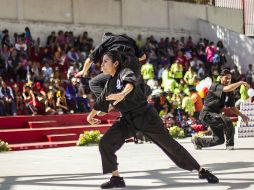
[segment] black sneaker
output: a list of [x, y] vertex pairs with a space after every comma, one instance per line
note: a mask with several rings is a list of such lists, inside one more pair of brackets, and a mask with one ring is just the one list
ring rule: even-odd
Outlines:
[[208, 183], [219, 183], [219, 179], [208, 170], [205, 170], [203, 167], [202, 169], [199, 173], [199, 175], [198, 175], [200, 179], [207, 179]]
[[109, 179], [111, 180], [107, 182], [102, 184], [101, 187], [101, 189], [105, 189], [116, 188], [121, 188], [126, 187], [123, 177], [113, 176]]

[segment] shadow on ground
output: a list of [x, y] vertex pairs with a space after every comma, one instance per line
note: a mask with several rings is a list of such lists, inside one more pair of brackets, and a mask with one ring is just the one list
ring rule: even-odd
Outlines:
[[[179, 188], [198, 187], [209, 185], [213, 185], [215, 184], [208, 184], [203, 180], [199, 180], [197, 176], [197, 172], [191, 172], [182, 170], [176, 167], [170, 167], [172, 168], [155, 170], [139, 171], [122, 172], [122, 176], [132, 176], [130, 177], [126, 177], [125, 179], [127, 183], [128, 189], [138, 189], [142, 190], [157, 189], [167, 188], [171, 189], [175, 188], [175, 189]], [[91, 188], [98, 189], [101, 182], [107, 181], [107, 178], [99, 173], [82, 173], [80, 174], [66, 174], [38, 175], [16, 176], [12, 176], [0, 177], [3, 181], [0, 187], [0, 190], [11, 190], [15, 186], [35, 186], [42, 186], [46, 189], [54, 189], [58, 187], [65, 187], [69, 189], [71, 188], [78, 187], [86, 189], [86, 188]], [[254, 162], [231, 162], [227, 163], [218, 163], [208, 164], [203, 167], [208, 168], [215, 172], [214, 174], [218, 175], [220, 179], [220, 183], [215, 185], [217, 189], [218, 187], [227, 187], [227, 189], [245, 189], [249, 187], [254, 184], [254, 179], [248, 178], [244, 178], [230, 177], [234, 174], [238, 176], [240, 175], [244, 176], [253, 175], [254, 173]], [[144, 182], [140, 185], [128, 185], [128, 181], [135, 180], [133, 179], [142, 181], [147, 179], [154, 180], [151, 185], [144, 185]], [[240, 169], [243, 170], [248, 168], [248, 171], [238, 172], [240, 171], [232, 171]], [[184, 182], [179, 182], [179, 180], [184, 180]]]

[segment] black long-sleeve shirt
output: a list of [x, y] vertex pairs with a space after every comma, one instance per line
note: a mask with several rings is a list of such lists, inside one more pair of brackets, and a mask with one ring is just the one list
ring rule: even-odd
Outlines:
[[130, 83], [134, 85], [134, 89], [128, 94], [126, 95], [125, 99], [120, 102], [113, 107], [115, 107], [123, 114], [127, 113], [134, 112], [138, 109], [146, 106], [147, 105], [147, 101], [145, 96], [140, 88], [140, 86], [136, 84], [136, 77], [133, 71], [128, 68], [127, 68], [117, 71], [115, 75], [109, 79], [100, 97], [98, 98], [94, 107], [95, 110], [100, 110], [105, 112], [109, 112], [108, 111], [109, 104], [113, 104], [113, 101], [106, 101], [106, 96], [116, 93], [120, 93], [124, 88], [127, 83]]

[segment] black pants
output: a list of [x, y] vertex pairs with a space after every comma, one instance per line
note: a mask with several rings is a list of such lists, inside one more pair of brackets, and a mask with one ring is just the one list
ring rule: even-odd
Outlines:
[[[141, 128], [136, 130], [142, 129], [142, 132], [152, 141], [161, 148], [174, 163], [181, 168], [189, 171], [194, 170], [199, 170], [200, 166], [196, 160], [190, 155], [188, 151], [170, 136], [168, 130], [163, 126], [160, 118], [153, 106], [150, 110], [141, 115], [139, 115], [135, 118], [133, 120], [137, 126]], [[118, 121], [107, 131], [101, 139], [99, 144], [99, 148], [102, 160], [103, 174], [110, 173], [118, 169], [118, 165], [117, 160], [116, 151], [120, 149], [125, 142], [126, 135], [121, 128], [124, 127], [120, 121]]]
[[234, 133], [235, 131], [231, 120], [230, 119], [230, 118], [223, 116], [225, 115], [210, 112], [206, 111], [202, 111], [200, 114], [200, 119], [204, 125], [209, 126], [211, 129], [213, 133], [213, 134], [212, 138], [209, 138], [201, 137], [197, 139], [197, 144], [203, 147], [209, 147], [219, 145], [224, 143], [225, 142], [224, 133], [226, 136], [226, 146], [234, 146]]

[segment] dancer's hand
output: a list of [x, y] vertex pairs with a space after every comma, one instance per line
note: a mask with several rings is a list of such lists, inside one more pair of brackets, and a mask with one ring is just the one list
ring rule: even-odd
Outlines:
[[101, 123], [101, 120], [94, 118], [98, 111], [97, 111], [93, 109], [87, 117], [87, 121], [92, 125], [96, 125]]
[[242, 85], [243, 85], [247, 88], [248, 88], [249, 90], [250, 86], [247, 82], [243, 81], [242, 80]]
[[250, 120], [249, 117], [243, 114], [241, 117], [244, 122], [248, 125], [248, 121]]
[[82, 70], [82, 71], [79, 72], [75, 74], [74, 78], [75, 76], [75, 78], [84, 77], [88, 74]]
[[87, 118], [87, 121], [92, 125], [97, 125], [101, 123], [101, 120], [94, 118]]
[[112, 94], [106, 97], [106, 100], [109, 101], [114, 101], [113, 104], [114, 105], [115, 105], [120, 102], [125, 98], [125, 94], [123, 93], [115, 93], [117, 94]]

